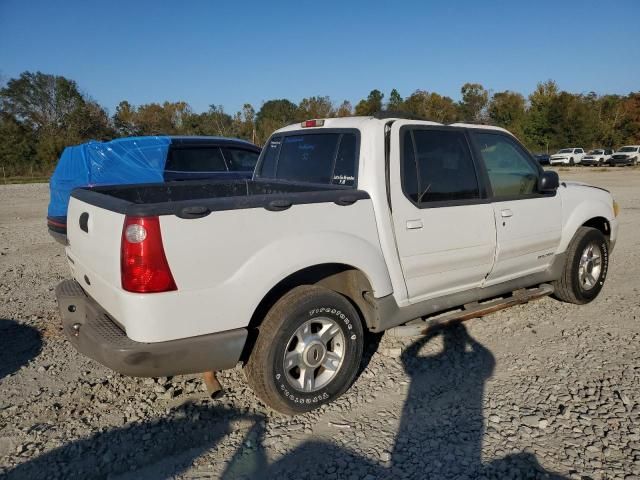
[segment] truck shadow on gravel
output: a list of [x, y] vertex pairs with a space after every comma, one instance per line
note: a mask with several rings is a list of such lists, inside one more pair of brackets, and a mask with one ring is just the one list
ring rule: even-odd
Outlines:
[[42, 347], [42, 340], [40, 332], [35, 328], [7, 319], [0, 319], [0, 380], [18, 370], [38, 355]]
[[[484, 434], [483, 407], [484, 384], [493, 372], [495, 360], [491, 352], [471, 337], [462, 323], [432, 331], [419, 339], [403, 352], [401, 360], [411, 380], [394, 445], [387, 462], [376, 462], [337, 444], [319, 441], [307, 441], [271, 464], [264, 445], [266, 417], [245, 414], [233, 409], [207, 405], [188, 405], [157, 421], [131, 425], [94, 435], [51, 451], [23, 464], [8, 472], [8, 478], [22, 479], [53, 478], [171, 478], [185, 472], [199, 456], [217, 447], [226, 436], [232, 433], [234, 421], [250, 422], [251, 426], [241, 445], [230, 458], [222, 475], [224, 479], [320, 478], [325, 479], [357, 478], [361, 479], [434, 478], [563, 478], [544, 469], [533, 454], [525, 453], [515, 454], [487, 463], [482, 463], [482, 442]], [[440, 336], [442, 340], [443, 350], [426, 356], [419, 356], [421, 348]], [[368, 431], [367, 436], [375, 435], [375, 431]]]
[[[483, 405], [484, 384], [493, 372], [495, 360], [491, 352], [470, 336], [462, 323], [455, 324], [435, 329], [417, 340], [403, 352], [401, 359], [404, 367], [411, 380], [409, 391], [403, 409], [395, 445], [388, 462], [376, 462], [333, 444], [314, 441], [307, 442], [268, 467], [246, 478], [310, 478], [339, 479], [343, 478], [388, 479], [464, 478], [563, 479], [560, 475], [546, 471], [532, 454], [526, 453], [513, 454], [486, 464], [482, 462], [482, 442], [484, 434]], [[443, 348], [439, 353], [419, 357], [420, 349], [438, 336], [442, 337]], [[237, 478], [232, 463], [223, 478], [230, 479]], [[368, 437], [376, 432], [364, 432]]]

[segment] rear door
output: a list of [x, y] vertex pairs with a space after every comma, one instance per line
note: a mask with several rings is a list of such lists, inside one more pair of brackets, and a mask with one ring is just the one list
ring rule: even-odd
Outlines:
[[397, 120], [392, 126], [389, 180], [392, 214], [397, 247], [410, 302], [416, 302], [480, 286], [491, 268], [494, 259], [496, 238], [493, 210], [479, 176], [478, 166], [472, 157], [466, 130], [454, 127], [432, 126]]
[[486, 285], [496, 284], [515, 278], [545, 270], [554, 259], [554, 254], [560, 242], [562, 223], [562, 204], [558, 194], [538, 194], [538, 185], [542, 169], [535, 161], [511, 135], [501, 132], [476, 129], [471, 134], [477, 157], [482, 159], [491, 192], [493, 212], [495, 216], [497, 239], [497, 246], [495, 263], [486, 281]]

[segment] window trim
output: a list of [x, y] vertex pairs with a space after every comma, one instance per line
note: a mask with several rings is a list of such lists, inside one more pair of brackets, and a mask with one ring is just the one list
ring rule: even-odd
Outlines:
[[[490, 199], [486, 187], [485, 180], [481, 174], [481, 170], [469, 140], [466, 128], [441, 125], [429, 125], [407, 124], [400, 127], [398, 134], [400, 183], [402, 193], [406, 199], [418, 209], [440, 208], [447, 207], [473, 205], [490, 203]], [[414, 155], [414, 159], [417, 159], [416, 145], [413, 133], [415, 130], [458, 132], [463, 136], [474, 171], [478, 185], [479, 198], [436, 201], [424, 201], [419, 203], [413, 200], [407, 192], [405, 187], [404, 176], [404, 134], [408, 129], [410, 132]]]
[[[274, 132], [269, 138], [262, 149], [255, 168], [253, 178], [255, 180], [266, 180], [290, 183], [301, 183], [311, 185], [318, 185], [351, 189], [358, 189], [360, 159], [361, 139], [360, 129], [354, 128], [326, 128], [320, 127], [318, 128], [299, 129], [281, 132]], [[273, 138], [281, 137], [281, 141], [276, 156], [274, 173], [277, 173], [281, 151], [286, 137], [314, 134], [340, 134], [333, 153], [332, 164], [332, 170], [335, 169], [336, 158], [344, 134], [354, 134], [356, 138], [354, 166], [354, 185], [343, 185], [331, 183], [311, 182], [296, 180], [279, 179], [270, 177], [258, 176], [258, 172], [261, 170], [268, 147]]]
[[523, 156], [538, 172], [538, 184], [535, 188], [539, 188], [539, 182], [544, 170], [540, 164], [536, 161], [532, 155], [521, 143], [517, 138], [510, 134], [501, 131], [475, 128], [468, 129], [471, 144], [485, 179], [486, 187], [491, 203], [520, 200], [555, 197], [558, 192], [546, 193], [538, 192], [530, 194], [503, 196], [496, 196], [493, 191], [490, 180], [487, 168], [476, 139], [476, 134], [489, 134], [503, 137], [513, 144], [515, 148], [519, 150]]

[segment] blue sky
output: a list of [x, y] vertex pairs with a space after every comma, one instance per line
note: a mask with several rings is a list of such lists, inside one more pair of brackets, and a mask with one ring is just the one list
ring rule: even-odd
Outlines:
[[28, 69], [63, 75], [76, 80], [83, 91], [112, 111], [122, 98], [134, 104], [168, 100], [186, 100], [196, 112], [206, 110], [209, 104], [222, 104], [231, 114], [248, 101], [258, 108], [265, 99], [288, 98], [294, 102], [311, 95], [328, 95], [337, 103], [345, 99], [356, 102], [376, 87], [386, 94], [396, 87], [404, 97], [419, 88], [457, 98], [464, 82], [478, 82], [495, 92], [508, 89], [528, 94], [538, 82], [551, 78], [567, 91], [627, 94], [640, 89], [640, 0], [594, 1], [404, 1], [250, 1], [222, 2], [195, 0], [181, 2], [134, 0], [85, 1], [0, 0], [0, 74], [5, 81]]

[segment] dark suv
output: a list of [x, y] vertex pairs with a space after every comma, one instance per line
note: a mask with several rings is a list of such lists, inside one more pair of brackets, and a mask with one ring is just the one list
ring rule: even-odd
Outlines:
[[198, 136], [149, 136], [120, 138], [107, 142], [90, 142], [65, 148], [50, 181], [50, 199], [47, 218], [49, 233], [59, 242], [66, 243], [66, 219], [68, 202], [72, 189], [93, 185], [107, 185], [153, 183], [169, 181], [210, 179], [214, 180], [251, 178], [261, 149], [252, 143], [243, 140], [220, 137]]

